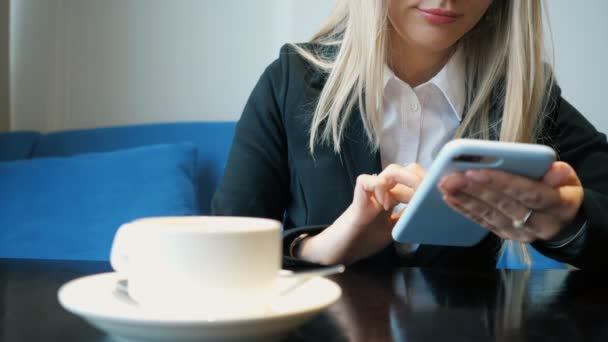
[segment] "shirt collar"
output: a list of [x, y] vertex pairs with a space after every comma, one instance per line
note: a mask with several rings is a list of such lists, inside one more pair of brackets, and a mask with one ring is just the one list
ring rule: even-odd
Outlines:
[[[428, 81], [422, 84], [418, 85], [415, 89], [421, 88], [431, 84], [436, 86], [443, 94], [447, 100], [453, 112], [457, 117], [459, 121], [462, 119], [465, 101], [465, 92], [464, 57], [461, 49], [458, 49], [451, 57], [443, 68], [433, 77]], [[389, 81], [393, 78], [398, 79], [391, 69], [385, 64], [384, 73], [384, 82], [383, 86], [385, 90]]]

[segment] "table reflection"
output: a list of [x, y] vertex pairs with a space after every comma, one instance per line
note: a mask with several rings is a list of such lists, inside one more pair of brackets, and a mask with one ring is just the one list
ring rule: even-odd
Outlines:
[[[343, 296], [336, 304], [287, 336], [284, 341], [434, 341], [608, 341], [608, 300], [602, 274], [565, 270], [543, 271], [478, 271], [406, 268], [395, 269], [381, 265], [349, 267], [345, 273], [332, 277], [342, 288]], [[93, 328], [80, 318], [65, 311], [59, 306], [56, 296], [58, 288], [67, 281], [81, 276], [110, 270], [109, 264], [91, 262], [0, 259], [0, 325], [0, 341], [112, 341], [103, 333]]]
[[[608, 301], [602, 289], [595, 286], [598, 276], [575, 271], [500, 271], [484, 273], [450, 270], [424, 269], [400, 269], [390, 273], [369, 269], [364, 271], [348, 272], [337, 279], [343, 288], [343, 299], [330, 310], [331, 319], [345, 332], [344, 341], [377, 341], [382, 340], [405, 341], [437, 341], [441, 340], [460, 341], [579, 341], [608, 341], [607, 319], [597, 314], [604, 312]], [[598, 320], [604, 324], [592, 324]]]

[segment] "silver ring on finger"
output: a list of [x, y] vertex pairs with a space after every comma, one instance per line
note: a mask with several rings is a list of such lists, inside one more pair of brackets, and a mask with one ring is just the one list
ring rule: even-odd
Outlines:
[[514, 219], [512, 222], [512, 227], [517, 230], [520, 230], [524, 228], [526, 224], [533, 212], [533, 209], [529, 209], [529, 211], [521, 218], [523, 219]]

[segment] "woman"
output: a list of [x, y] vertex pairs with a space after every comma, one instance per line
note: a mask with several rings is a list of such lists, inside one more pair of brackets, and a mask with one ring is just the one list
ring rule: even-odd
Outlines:
[[[225, 173], [213, 202], [213, 214], [259, 216], [283, 220], [285, 227], [284, 245], [286, 254], [317, 263], [352, 263], [363, 259], [420, 266], [494, 268], [502, 241], [531, 242], [541, 253], [582, 268], [600, 267], [608, 262], [604, 246], [608, 240], [608, 216], [602, 209], [608, 206], [608, 173], [600, 168], [608, 163], [608, 146], [605, 136], [594, 129], [563, 97], [542, 59], [542, 1], [440, 0], [338, 0], [334, 12], [308, 44], [283, 46], [279, 58], [267, 68], [252, 93], [239, 122]], [[560, 158], [539, 182], [509, 174], [487, 170], [449, 175], [439, 185], [447, 204], [492, 232], [482, 242], [470, 248], [405, 245], [393, 245], [390, 232], [399, 214], [399, 203], [408, 203], [438, 150], [452, 137], [460, 137], [542, 143], [554, 147]]]

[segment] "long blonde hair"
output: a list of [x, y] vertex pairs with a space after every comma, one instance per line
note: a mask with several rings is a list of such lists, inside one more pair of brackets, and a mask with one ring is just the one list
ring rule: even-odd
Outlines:
[[[466, 101], [464, 118], [454, 137], [486, 138], [498, 138], [502, 141], [533, 142], [537, 139], [549, 97], [552, 74], [543, 62], [543, 5], [541, 0], [511, 0], [507, 1], [494, 1], [476, 26], [459, 41], [465, 56]], [[331, 144], [335, 152], [339, 153], [349, 117], [354, 108], [358, 107], [368, 140], [374, 150], [378, 150], [383, 110], [382, 96], [383, 86], [383, 69], [388, 60], [387, 0], [337, 0], [335, 7], [323, 26], [311, 39], [312, 46], [333, 47], [332, 49], [307, 49], [293, 43], [295, 50], [313, 65], [328, 75], [312, 116], [310, 131], [309, 148], [312, 155], [317, 144]], [[521, 243], [518, 248], [524, 262], [530, 264], [527, 248]], [[502, 107], [502, 115], [496, 118], [489, 117], [492, 109]]]

